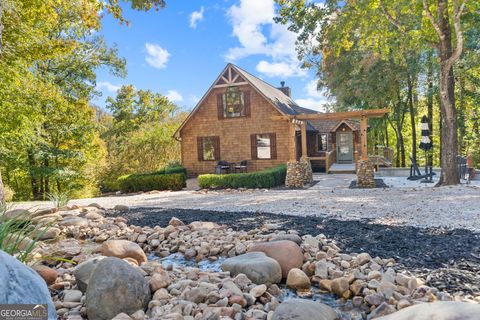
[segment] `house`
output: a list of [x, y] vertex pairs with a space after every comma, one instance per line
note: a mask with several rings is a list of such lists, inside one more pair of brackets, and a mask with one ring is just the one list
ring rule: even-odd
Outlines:
[[[239, 162], [247, 159], [248, 172], [266, 169], [291, 160], [293, 152], [299, 159], [301, 152], [300, 125], [293, 126], [290, 121], [276, 121], [273, 116], [308, 114], [318, 114], [319, 112], [301, 107], [292, 100], [290, 87], [283, 86], [276, 88], [233, 64], [228, 64], [173, 136], [181, 142], [182, 163], [191, 174], [214, 173], [218, 161]], [[349, 163], [354, 161], [354, 153], [359, 147], [359, 123], [349, 120], [306, 120], [306, 131], [307, 153], [311, 160], [313, 169], [325, 171], [332, 162]], [[291, 139], [293, 133], [297, 139]]]

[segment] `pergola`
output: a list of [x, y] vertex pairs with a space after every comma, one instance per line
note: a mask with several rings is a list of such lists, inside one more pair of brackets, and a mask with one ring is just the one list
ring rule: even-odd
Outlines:
[[290, 122], [289, 132], [290, 140], [289, 157], [290, 161], [296, 161], [296, 151], [295, 144], [296, 138], [295, 133], [297, 124], [301, 126], [301, 141], [302, 157], [308, 157], [307, 150], [307, 120], [337, 120], [360, 119], [360, 140], [361, 146], [360, 159], [364, 160], [368, 160], [367, 138], [368, 118], [381, 118], [388, 113], [388, 109], [368, 109], [364, 110], [330, 113], [307, 114], [289, 115], [284, 115], [272, 116], [272, 120], [286, 120]]

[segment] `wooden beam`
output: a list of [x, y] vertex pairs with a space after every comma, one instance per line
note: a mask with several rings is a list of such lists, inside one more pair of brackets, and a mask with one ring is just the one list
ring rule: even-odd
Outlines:
[[301, 139], [302, 157], [304, 158], [308, 157], [307, 146], [307, 131], [306, 129], [307, 125], [306, 121], [303, 121], [301, 124]]
[[289, 161], [292, 162], [296, 161], [296, 138], [295, 133], [296, 129], [295, 127], [295, 123], [289, 123]]
[[353, 119], [360, 118], [366, 116], [372, 118], [378, 118], [382, 117], [390, 111], [387, 109], [369, 109], [365, 110], [361, 110], [344, 112], [309, 114], [287, 115], [278, 115], [272, 116], [272, 120], [336, 120]]
[[368, 153], [367, 138], [368, 118], [367, 116], [362, 116], [360, 119], [360, 132], [361, 152], [361, 159], [364, 160], [368, 160]]

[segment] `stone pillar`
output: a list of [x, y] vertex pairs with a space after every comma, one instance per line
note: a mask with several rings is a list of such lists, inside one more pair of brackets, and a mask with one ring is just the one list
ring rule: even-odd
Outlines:
[[375, 185], [374, 174], [374, 168], [372, 164], [369, 160], [358, 160], [357, 165], [357, 187], [362, 188], [375, 188], [376, 184]]
[[287, 188], [303, 188], [304, 186], [313, 182], [313, 175], [310, 161], [307, 157], [303, 157], [298, 161], [292, 161], [287, 163], [287, 169], [286, 180], [285, 184]]

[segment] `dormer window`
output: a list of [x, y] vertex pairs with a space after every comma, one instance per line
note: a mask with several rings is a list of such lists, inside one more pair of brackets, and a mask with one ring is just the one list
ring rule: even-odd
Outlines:
[[250, 91], [244, 91], [240, 90], [238, 86], [229, 86], [224, 92], [217, 95], [218, 111], [218, 115], [219, 119], [229, 118], [246, 117], [250, 116]]
[[229, 87], [223, 95], [223, 101], [224, 117], [227, 118], [238, 117], [245, 116], [245, 109], [244, 94], [235, 86]]

